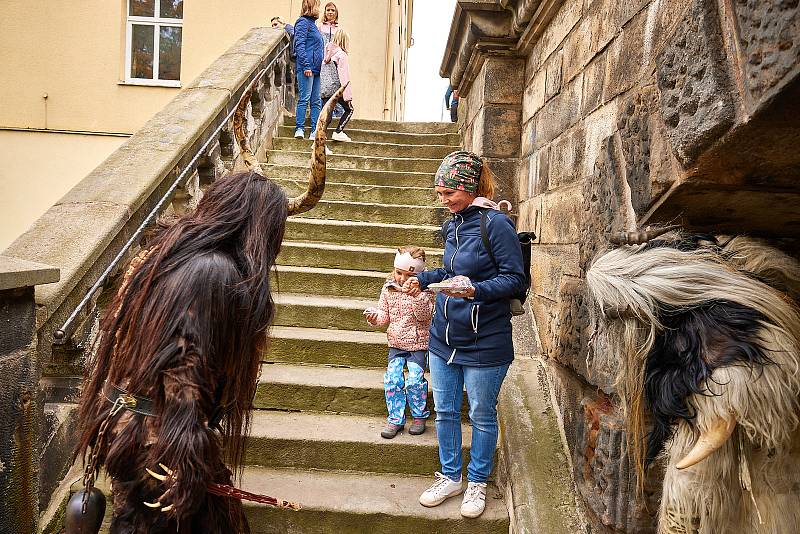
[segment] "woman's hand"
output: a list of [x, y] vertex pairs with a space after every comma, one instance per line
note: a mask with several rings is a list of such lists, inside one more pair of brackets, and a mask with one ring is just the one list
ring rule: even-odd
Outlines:
[[418, 279], [415, 277], [410, 277], [405, 282], [402, 287], [402, 291], [408, 294], [413, 297], [420, 295], [421, 291]]
[[312, 77], [313, 75], [313, 73], [311, 69], [307, 69], [303, 71], [303, 74], [307, 77]]
[[447, 296], [452, 297], [470, 298], [474, 297], [475, 293], [475, 289], [472, 285], [471, 287], [452, 289], [442, 289], [441, 292]]

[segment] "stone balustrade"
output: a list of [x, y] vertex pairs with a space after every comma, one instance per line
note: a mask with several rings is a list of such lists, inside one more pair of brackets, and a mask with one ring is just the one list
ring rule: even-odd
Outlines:
[[[156, 207], [164, 208], [158, 213], [183, 213], [193, 208], [202, 196], [203, 188], [242, 162], [242, 146], [258, 155], [270, 144], [284, 109], [294, 103], [293, 65], [284, 31], [256, 27], [247, 33], [184, 89], [164, 108], [44, 214], [4, 252], [7, 258], [0, 258], [0, 295], [4, 320], [0, 334], [0, 392], [0, 420], [3, 426], [0, 454], [0, 533], [34, 533], [40, 512], [46, 509], [66, 472], [74, 440], [71, 434], [74, 408], [82, 373], [85, 348], [90, 345], [103, 305], [109, 301], [117, 277], [138, 249], [139, 227]], [[101, 287], [64, 328], [67, 319], [102, 275], [107, 274]], [[114, 267], [105, 273], [133, 236], [133, 242]], [[63, 340], [54, 339], [54, 331], [65, 330]], [[55, 515], [52, 505], [44, 516]], [[8, 484], [19, 480], [24, 486]], [[18, 379], [16, 370], [26, 375]]]

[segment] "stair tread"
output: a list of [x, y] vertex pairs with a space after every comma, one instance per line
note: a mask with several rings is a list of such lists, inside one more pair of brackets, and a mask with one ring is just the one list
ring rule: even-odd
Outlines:
[[[412, 150], [422, 147], [433, 147], [458, 149], [458, 145], [443, 144], [439, 143], [425, 144], [397, 143], [392, 143], [368, 141], [361, 141], [355, 140], [347, 142], [340, 142], [328, 139], [329, 147], [343, 147], [349, 145], [366, 145], [379, 147], [396, 146], [407, 147]], [[311, 140], [307, 139], [302, 140], [296, 139], [291, 136], [280, 136], [275, 138], [299, 143], [304, 141], [310, 148], [313, 143]]]
[[[244, 489], [252, 492], [273, 495], [279, 498], [300, 503], [303, 509], [356, 514], [379, 514], [391, 516], [415, 516], [433, 520], [462, 520], [459, 514], [461, 499], [456, 496], [433, 508], [425, 508], [418, 503], [418, 497], [433, 482], [433, 478], [398, 474], [380, 474], [248, 467], [244, 471], [242, 484]], [[464, 520], [470, 522], [507, 521], [508, 515], [500, 493], [496, 486], [490, 483], [487, 489], [486, 510], [480, 518]]]
[[295, 266], [288, 265], [276, 265], [277, 272], [290, 272], [329, 275], [333, 274], [346, 276], [361, 277], [369, 277], [385, 279], [387, 275], [386, 272], [375, 271], [357, 270], [334, 268]]
[[374, 299], [370, 299], [354, 297], [332, 297], [323, 295], [288, 293], [275, 293], [274, 298], [275, 304], [289, 306], [303, 306], [328, 307], [361, 310], [376, 303]]
[[[430, 178], [432, 174], [428, 172], [408, 171], [389, 171], [370, 169], [356, 169], [344, 167], [337, 167], [332, 164], [326, 166], [327, 171], [352, 172], [373, 173], [383, 175], [389, 175], [393, 174], [402, 175], [417, 175], [421, 178]], [[308, 173], [310, 167], [303, 165], [280, 164], [269, 162], [260, 162], [262, 169], [273, 167], [277, 168], [298, 169]], [[275, 152], [289, 152], [287, 151], [272, 151]], [[376, 159], [386, 159], [384, 158], [373, 158]], [[417, 158], [407, 158], [410, 159], [419, 159]]]
[[[390, 441], [379, 436], [386, 423], [386, 418], [382, 416], [351, 415], [314, 412], [288, 412], [264, 410], [253, 410], [250, 436], [255, 439], [268, 439], [290, 441], [337, 442], [371, 444], [385, 446], [400, 445], [436, 448], [438, 444], [434, 424], [429, 424], [425, 433], [415, 436], [403, 431]], [[469, 424], [461, 423], [464, 449], [470, 449], [472, 430]]]
[[357, 221], [350, 221], [330, 219], [317, 219], [297, 217], [289, 217], [295, 222], [300, 222], [308, 224], [321, 225], [344, 226], [378, 227], [390, 229], [403, 230], [411, 229], [439, 231], [441, 226], [404, 224], [398, 223], [385, 223]]
[[[417, 161], [440, 162], [442, 158], [399, 157], [392, 157], [363, 155], [351, 154], [337, 154], [335, 153], [326, 157], [331, 158], [342, 157], [355, 158], [367, 160], [386, 161], [387, 159], [405, 161]], [[271, 149], [267, 151], [270, 154], [275, 154], [300, 155], [310, 157], [311, 155], [310, 151], [275, 150]], [[430, 175], [430, 173], [420, 173], [422, 174], [426, 174]], [[341, 169], [344, 170], [353, 170], [351, 169]]]
[[337, 330], [320, 328], [313, 328], [282, 326], [273, 326], [270, 337], [275, 338], [302, 340], [329, 341], [337, 341], [355, 343], [378, 344], [386, 344], [386, 334], [381, 332], [341, 330]]
[[[284, 241], [282, 246], [316, 248], [330, 250], [337, 250], [353, 252], [376, 253], [395, 253], [397, 248], [389, 247], [369, 246], [347, 245], [342, 245], [331, 243], [303, 242], [297, 241]], [[425, 248], [426, 254], [443, 254], [443, 249], [437, 248]]]
[[[432, 187], [412, 186], [397, 186], [385, 184], [370, 184], [368, 185], [360, 183], [341, 182], [326, 180], [326, 187], [330, 185], [342, 186], [346, 186], [371, 190], [376, 189], [389, 190], [393, 191], [394, 190], [406, 192], [411, 191], [432, 192]], [[298, 179], [288, 178], [275, 178], [272, 180], [279, 183], [282, 182], [289, 182], [296, 183], [300, 185], [307, 185], [307, 178]], [[427, 176], [430, 176], [426, 173], [417, 173]], [[352, 170], [350, 169], [342, 169], [345, 170]]]
[[302, 365], [274, 363], [262, 364], [260, 383], [268, 383], [338, 388], [363, 389], [383, 389], [383, 381], [384, 369], [377, 369], [338, 367], [317, 365]]
[[[442, 211], [445, 209], [443, 206], [429, 205], [390, 204], [386, 203], [368, 202], [337, 200], [323, 200], [325, 199], [319, 201], [320, 204], [324, 204], [339, 205], [343, 207], [352, 206], [366, 206], [385, 207], [394, 209], [403, 208], [414, 210], [433, 210]], [[309, 213], [313, 213], [313, 208]]]
[[[457, 135], [457, 132], [428, 133], [402, 132], [387, 130], [379, 130], [347, 127], [347, 132], [354, 132], [372, 134], [391, 134], [401, 136], [411, 136], [418, 137], [452, 135]], [[294, 130], [293, 126], [281, 125], [281, 128], [293, 134]], [[278, 137], [282, 138], [294, 138], [293, 135], [287, 135]], [[336, 126], [330, 125], [327, 130], [334, 130]]]

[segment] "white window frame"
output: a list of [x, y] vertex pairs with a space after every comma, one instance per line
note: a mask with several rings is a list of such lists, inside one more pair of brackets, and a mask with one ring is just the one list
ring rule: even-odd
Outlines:
[[[160, 18], [160, 0], [154, 0], [154, 17], [130, 16], [130, 0], [126, 0], [126, 40], [125, 63], [125, 75], [123, 84], [168, 87], [181, 87], [181, 80], [158, 80], [160, 53], [160, 26], [177, 27], [183, 28], [183, 19], [165, 18]], [[154, 78], [150, 79], [131, 77], [132, 30], [133, 24], [137, 25], [154, 26], [154, 43], [153, 72]], [[181, 38], [181, 57], [183, 48], [183, 42]]]

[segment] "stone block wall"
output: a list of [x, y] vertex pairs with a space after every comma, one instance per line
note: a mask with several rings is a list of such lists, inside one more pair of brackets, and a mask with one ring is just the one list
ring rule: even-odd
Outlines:
[[[797, 2], [745, 0], [523, 0], [498, 2], [459, 2], [441, 71], [462, 94], [464, 145], [478, 152], [496, 147], [485, 139], [504, 138], [517, 128], [521, 139], [505, 143], [504, 162], [517, 162], [502, 180], [516, 179], [517, 219], [518, 229], [535, 231], [530, 303], [568, 453], [579, 502], [596, 532], [655, 532], [661, 474], [658, 465], [651, 468], [640, 492], [625, 451], [625, 424], [615, 392], [616, 358], [593, 340], [586, 306], [584, 276], [595, 255], [608, 247], [611, 233], [634, 230], [647, 224], [679, 224], [690, 231], [733, 232], [780, 238], [800, 238], [800, 150], [800, 8]], [[521, 122], [495, 127], [486, 111], [501, 105], [509, 106], [509, 114], [497, 120]], [[504, 86], [505, 104], [494, 104], [491, 87]], [[506, 65], [523, 65], [511, 74], [491, 67], [501, 61]], [[509, 87], [517, 87], [519, 109], [516, 104]], [[506, 83], [498, 83], [497, 74], [507, 76]]]

